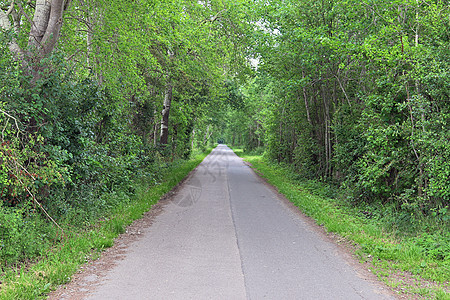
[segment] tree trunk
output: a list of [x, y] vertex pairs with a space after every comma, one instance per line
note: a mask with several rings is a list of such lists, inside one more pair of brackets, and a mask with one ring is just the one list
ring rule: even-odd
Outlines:
[[159, 125], [158, 121], [156, 117], [157, 115], [157, 111], [155, 106], [154, 112], [153, 129], [153, 137], [152, 135], [154, 145], [156, 146], [158, 142], [158, 137]]
[[[309, 104], [308, 102], [306, 89], [307, 88], [303, 87], [303, 94], [305, 106], [307, 117], [308, 122], [311, 127], [312, 127], [312, 120], [311, 120]], [[305, 75], [303, 70], [302, 73], [302, 78], [305, 79]]]
[[193, 150], [194, 148], [195, 134], [196, 133], [195, 128], [192, 130], [191, 145], [191, 149]]
[[209, 135], [210, 125], [208, 125], [206, 129], [206, 131], [204, 135], [203, 141], [203, 145], [205, 145], [206, 146], [208, 141]]
[[257, 140], [257, 146], [258, 148], [261, 147], [260, 126], [259, 122], [257, 120], [256, 124]]
[[[5, 13], [1, 8], [0, 11], [0, 28], [6, 31], [8, 31], [12, 28], [8, 15], [12, 12], [13, 6]], [[23, 52], [16, 40], [15, 38], [9, 42], [8, 47], [9, 49], [13, 54], [16, 60], [20, 61], [21, 59], [22, 61], [24, 57]]]
[[325, 155], [325, 167], [324, 178], [327, 178], [331, 172], [331, 165], [330, 163], [331, 153], [330, 128], [330, 118], [329, 103], [327, 103], [327, 99], [325, 89], [325, 87], [322, 87], [322, 94], [324, 109], [324, 129], [325, 133], [324, 133]]
[[51, 8], [52, 3], [47, 0], [36, 0], [36, 6], [31, 28], [29, 37], [28, 46], [40, 50], [43, 48], [42, 41], [46, 31], [49, 23], [49, 19]]
[[[39, 71], [43, 67], [33, 63], [39, 63], [53, 51], [59, 39], [63, 21], [63, 15], [71, 0], [36, 0], [35, 9], [32, 21], [28, 38], [28, 47], [32, 51], [27, 53], [18, 45], [17, 41], [12, 40], [8, 46], [10, 50], [16, 59], [21, 62], [26, 72], [32, 72], [35, 81], [40, 76]], [[11, 5], [6, 13], [0, 9], [0, 27], [4, 30], [9, 30], [12, 28], [10, 20], [8, 16], [10, 13], [13, 17], [17, 14], [14, 7], [14, 2], [11, 0]], [[13, 20], [18, 27], [24, 23], [19, 20]], [[16, 28], [16, 31], [21, 29]]]
[[35, 18], [38, 17], [37, 10], [37, 6], [39, 2], [42, 6], [43, 4], [43, 9], [42, 13], [45, 18], [41, 19], [37, 23], [33, 20], [34, 25], [38, 26], [39, 34], [43, 34], [42, 33], [41, 29], [46, 28], [40, 41], [41, 47], [43, 47], [43, 56], [45, 56], [52, 52], [56, 44], [59, 39], [60, 32], [62, 27], [63, 19], [63, 13], [67, 8], [70, 0], [54, 0], [50, 1], [46, 0], [37, 0]]
[[168, 131], [169, 125], [169, 120], [170, 108], [173, 95], [172, 96], [173, 88], [170, 82], [166, 85], [166, 88], [163, 107], [162, 113], [160, 137], [160, 144], [165, 146], [168, 142], [168, 137], [169, 133]]

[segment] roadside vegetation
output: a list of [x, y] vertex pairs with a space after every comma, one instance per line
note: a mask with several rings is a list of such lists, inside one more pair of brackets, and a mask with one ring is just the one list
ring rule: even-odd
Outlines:
[[249, 162], [256, 172], [274, 186], [304, 213], [312, 218], [328, 232], [339, 235], [352, 244], [352, 249], [361, 262], [369, 263], [370, 269], [381, 280], [400, 294], [408, 298], [439, 299], [450, 299], [450, 232], [447, 221], [438, 215], [425, 217], [418, 219], [405, 218], [404, 212], [391, 206], [375, 205], [357, 205], [346, 198], [345, 191], [324, 183], [312, 180], [304, 180], [291, 166], [275, 163], [271, 163], [257, 151], [245, 153], [242, 149], [234, 148], [234, 152]]

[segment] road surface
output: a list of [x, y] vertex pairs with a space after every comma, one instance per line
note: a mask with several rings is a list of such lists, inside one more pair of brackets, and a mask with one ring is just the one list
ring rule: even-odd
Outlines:
[[[303, 299], [396, 299], [383, 286], [374, 281], [344, 256], [341, 250], [316, 230], [305, 218], [268, 186], [239, 158], [226, 145], [219, 145], [190, 176], [176, 194], [165, 204], [161, 213], [156, 216], [151, 226], [140, 229], [140, 237], [124, 250], [121, 257], [108, 271], [101, 275], [91, 275], [84, 279], [82, 299]], [[74, 294], [60, 292], [58, 299], [70, 299]], [[96, 282], [89, 285], [89, 280]]]

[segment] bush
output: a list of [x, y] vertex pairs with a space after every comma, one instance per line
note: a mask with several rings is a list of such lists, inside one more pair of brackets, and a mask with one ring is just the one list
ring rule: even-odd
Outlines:
[[0, 201], [0, 262], [4, 265], [16, 263], [18, 260], [30, 259], [43, 254], [50, 244], [55, 241], [57, 232], [55, 228], [44, 221], [37, 215], [33, 213], [31, 208], [27, 207], [14, 208], [2, 206]]
[[424, 234], [419, 237], [415, 238], [415, 243], [420, 246], [422, 250], [425, 254], [433, 259], [440, 260], [445, 260], [450, 261], [450, 235], [448, 232], [445, 234]]

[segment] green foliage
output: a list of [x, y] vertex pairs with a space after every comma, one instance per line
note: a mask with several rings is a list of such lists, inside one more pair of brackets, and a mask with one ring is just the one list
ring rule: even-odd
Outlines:
[[[334, 116], [332, 127], [334, 133], [335, 133], [337, 142], [334, 149], [334, 156], [333, 160], [334, 164], [338, 170], [346, 170], [340, 172], [336, 178], [340, 181], [344, 180], [349, 184], [353, 183], [358, 170], [357, 162], [364, 152], [365, 147], [367, 143], [359, 127], [355, 125], [361, 117], [361, 108], [344, 105], [337, 110]], [[342, 177], [346, 176], [345, 179]]]
[[24, 206], [13, 208], [3, 206], [0, 201], [0, 263], [5, 267], [18, 261], [32, 258], [38, 256], [43, 255], [48, 248], [57, 237], [57, 232], [51, 225], [47, 224], [43, 221], [28, 208]]
[[[27, 254], [10, 254], [25, 228], [19, 226], [23, 216], [33, 214], [37, 220], [51, 218], [62, 224], [89, 225], [116, 208], [128, 204], [136, 192], [133, 184], [142, 177], [153, 183], [159, 182], [165, 173], [167, 164], [181, 158], [188, 159], [195, 145], [205, 147], [211, 142], [219, 124], [220, 112], [214, 108], [226, 106], [223, 100], [237, 107], [242, 100], [239, 89], [234, 80], [238, 71], [246, 72], [244, 40], [250, 25], [244, 12], [246, 1], [215, 1], [209, 5], [187, 1], [145, 1], [137, 3], [85, 0], [72, 2], [65, 14], [57, 51], [50, 53], [43, 58], [25, 48], [30, 23], [24, 22], [20, 32], [2, 32], [0, 48], [0, 126], [1, 130], [0, 165], [0, 198], [6, 216], [18, 216], [10, 225], [11, 236], [5, 237], [5, 245], [0, 260], [11, 262], [35, 258], [39, 251], [31, 251]], [[170, 137], [168, 146], [158, 146], [160, 114], [164, 92], [169, 82], [174, 89], [169, 128]], [[16, 39], [26, 53], [26, 57], [14, 57], [7, 45]], [[32, 17], [35, 8], [31, 5], [23, 5], [26, 13]], [[50, 243], [47, 237], [43, 243]]]
[[435, 260], [450, 261], [450, 236], [447, 231], [447, 235], [436, 234], [425, 234], [419, 237], [415, 238], [415, 242], [428, 257]]
[[[273, 1], [269, 4], [260, 2], [255, 5], [260, 22], [255, 27], [253, 48], [259, 61], [257, 79], [247, 84], [244, 102], [250, 110], [231, 113], [233, 133], [238, 132], [243, 137], [250, 137], [261, 131], [267, 157], [278, 162], [293, 164], [302, 177], [316, 178], [345, 187], [353, 203], [376, 202], [393, 205], [417, 216], [429, 215], [432, 211], [449, 205], [449, 153], [448, 142], [449, 122], [449, 75], [448, 27], [442, 19], [448, 19], [448, 4], [441, 1], [431, 4], [420, 1], [407, 1], [368, 3], [357, 1], [334, 1], [322, 2], [304, 0], [300, 1]], [[239, 143], [248, 148], [253, 148], [251, 139], [241, 138]], [[253, 119], [258, 120], [255, 127], [248, 124]]]
[[318, 167], [317, 157], [319, 156], [320, 152], [311, 135], [311, 131], [306, 130], [302, 130], [299, 134], [297, 141], [297, 145], [294, 150], [292, 155], [293, 157], [293, 164], [297, 172], [302, 175], [306, 178], [312, 179], [316, 178], [321, 175], [317, 173]]
[[[449, 9], [448, 3], [401, 0], [393, 2], [329, 1], [302, 0], [298, 1], [131, 1], [73, 0], [64, 15], [57, 51], [40, 56], [26, 47], [31, 26], [26, 16], [32, 16], [35, 9], [31, 3], [21, 3], [19, 30], [3, 31], [0, 37], [0, 208], [7, 227], [3, 232], [5, 244], [0, 259], [9, 263], [38, 255], [42, 248], [16, 251], [11, 244], [22, 243], [23, 250], [32, 247], [22, 237], [22, 231], [40, 238], [41, 221], [48, 214], [61, 223], [89, 225], [116, 208], [127, 206], [137, 192], [134, 183], [143, 177], [153, 184], [161, 181], [171, 162], [190, 157], [194, 149], [203, 149], [217, 141], [243, 146], [248, 153], [263, 153], [268, 158], [296, 170], [291, 179], [309, 179], [306, 189], [317, 188], [319, 180], [345, 187], [346, 201], [358, 207], [388, 206], [391, 213], [378, 214], [374, 208], [370, 210], [374, 219], [384, 220], [392, 229], [419, 226], [429, 217], [447, 225], [450, 196], [449, 98], [450, 92]], [[164, 96], [169, 85], [173, 91], [170, 114], [168, 145], [158, 145]], [[443, 248], [432, 246], [425, 234], [419, 248], [436, 258]], [[366, 248], [388, 256], [397, 255], [398, 249], [368, 243]], [[23, 56], [12, 55], [9, 47], [14, 40], [25, 51]], [[123, 222], [117, 221], [108, 228], [115, 234], [123, 230]], [[111, 239], [96, 238], [95, 246], [110, 246]], [[53, 243], [48, 234], [42, 238], [42, 245]], [[35, 228], [24, 225], [29, 219], [40, 225]], [[329, 227], [339, 232], [341, 225], [334, 224]], [[323, 207], [307, 208], [312, 212]], [[19, 1], [13, 7], [19, 12]]]
[[[1, 90], [0, 122], [2, 129], [0, 153], [0, 183], [2, 210], [2, 239], [3, 243], [0, 260], [10, 263], [39, 256], [42, 249], [57, 241], [52, 234], [51, 226], [42, 220], [50, 216], [58, 222], [73, 222], [73, 224], [89, 224], [120, 204], [127, 203], [134, 192], [131, 185], [136, 176], [159, 171], [157, 166], [150, 164], [156, 152], [150, 147], [145, 148], [141, 139], [131, 131], [127, 124], [119, 121], [127, 118], [130, 108], [124, 109], [119, 106], [118, 102], [89, 78], [80, 79], [66, 69], [66, 65], [60, 63], [58, 55], [48, 61], [49, 72], [31, 85], [29, 76], [18, 72], [4, 74], [10, 86]], [[13, 62], [5, 60], [3, 67], [14, 66]]]

